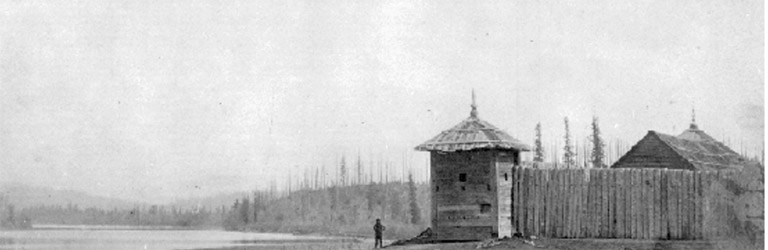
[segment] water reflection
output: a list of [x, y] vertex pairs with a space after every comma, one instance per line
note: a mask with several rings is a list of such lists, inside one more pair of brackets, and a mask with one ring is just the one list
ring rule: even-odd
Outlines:
[[238, 246], [278, 246], [300, 244], [347, 242], [351, 239], [314, 236], [298, 236], [286, 234], [233, 232], [210, 230], [160, 230], [92, 229], [65, 229], [61, 228], [55, 229], [43, 229], [8, 231], [0, 231], [0, 249], [33, 249], [37, 250], [50, 249], [155, 249], [192, 249], [215, 248]]

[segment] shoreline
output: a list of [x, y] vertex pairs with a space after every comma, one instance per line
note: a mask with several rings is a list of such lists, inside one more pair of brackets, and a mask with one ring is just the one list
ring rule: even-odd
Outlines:
[[41, 230], [91, 230], [95, 231], [100, 230], [109, 230], [113, 231], [128, 230], [142, 231], [149, 230], [170, 230], [185, 231], [208, 230], [223, 230], [222, 228], [208, 227], [190, 227], [168, 226], [144, 226], [122, 225], [73, 225], [51, 224], [41, 224], [35, 225], [33, 224], [30, 228], [20, 229], [12, 229], [15, 230]]

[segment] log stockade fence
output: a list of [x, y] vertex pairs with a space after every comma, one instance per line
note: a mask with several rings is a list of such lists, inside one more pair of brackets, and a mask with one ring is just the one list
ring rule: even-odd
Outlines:
[[[725, 237], [743, 228], [745, 223], [735, 208], [738, 198], [734, 197], [745, 193], [744, 175], [734, 171], [699, 171], [656, 169], [548, 169], [514, 168], [512, 174], [512, 227], [524, 235], [534, 235], [553, 238], [603, 238], [692, 240]], [[754, 223], [762, 223], [762, 212], [760, 212], [759, 221]]]

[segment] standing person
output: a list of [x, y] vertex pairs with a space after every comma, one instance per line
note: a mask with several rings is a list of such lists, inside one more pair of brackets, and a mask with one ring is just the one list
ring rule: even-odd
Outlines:
[[386, 227], [381, 224], [380, 219], [379, 220], [377, 217], [376, 222], [373, 228], [375, 232], [375, 244], [374, 248], [380, 247], [378, 248], [383, 248], [382, 238], [382, 234]]

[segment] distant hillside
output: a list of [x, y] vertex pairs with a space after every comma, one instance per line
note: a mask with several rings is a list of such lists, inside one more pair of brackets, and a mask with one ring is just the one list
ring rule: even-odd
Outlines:
[[198, 198], [191, 198], [178, 200], [170, 203], [165, 206], [172, 207], [182, 207], [186, 208], [197, 207], [204, 207], [212, 209], [219, 208], [223, 206], [226, 208], [230, 208], [233, 204], [234, 201], [239, 199], [243, 197], [252, 196], [249, 192], [234, 192], [230, 193], [222, 193], [206, 197]]
[[0, 184], [0, 198], [5, 202], [9, 202], [19, 208], [24, 208], [45, 205], [57, 205], [66, 206], [70, 204], [76, 205], [81, 208], [93, 207], [108, 210], [115, 208], [120, 209], [130, 209], [137, 205], [145, 205], [138, 202], [132, 202], [119, 199], [101, 197], [88, 194], [84, 192], [68, 190], [58, 190], [51, 188], [31, 186], [17, 183], [8, 183], [6, 184]]

